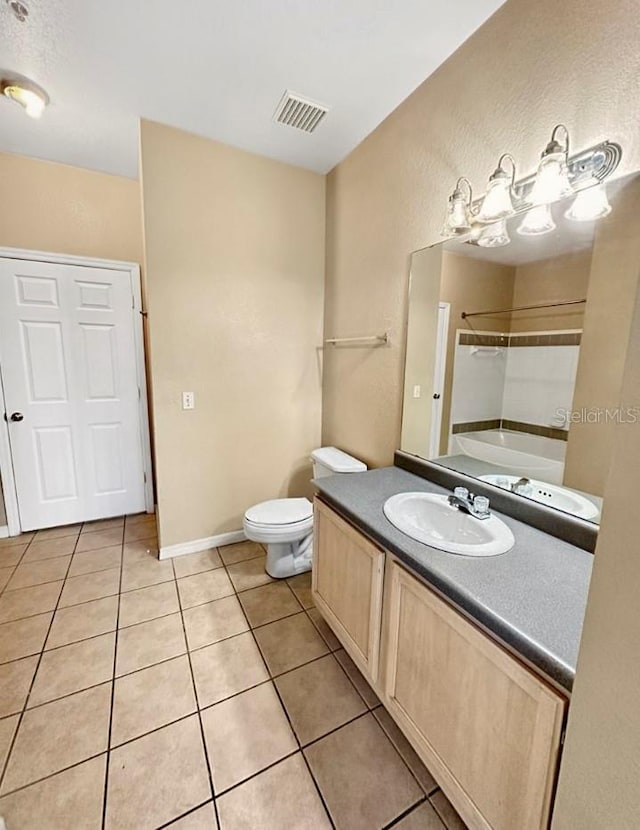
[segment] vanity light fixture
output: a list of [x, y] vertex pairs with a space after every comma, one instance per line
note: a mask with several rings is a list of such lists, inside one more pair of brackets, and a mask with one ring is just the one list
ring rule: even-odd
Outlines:
[[476, 240], [476, 244], [481, 247], [493, 248], [498, 247], [503, 247], [509, 244], [511, 240], [508, 234], [505, 218], [483, 228]]
[[518, 234], [525, 236], [539, 236], [553, 231], [556, 227], [555, 223], [552, 216], [549, 204], [543, 204], [532, 207], [525, 215], [522, 222], [517, 229]]
[[[551, 139], [542, 154], [532, 189], [528, 201], [534, 205], [541, 205], [556, 201], [572, 193], [573, 188], [569, 179], [568, 159], [569, 149], [569, 135], [568, 130], [563, 124], [559, 124], [553, 129]], [[558, 133], [563, 133], [563, 144], [558, 139]]]
[[49, 97], [45, 90], [37, 84], [26, 77], [12, 73], [0, 73], [0, 92], [5, 96], [23, 107], [27, 115], [33, 118], [40, 118], [45, 108], [49, 103]]
[[607, 197], [605, 186], [603, 183], [594, 183], [591, 187], [581, 190], [577, 195], [571, 206], [565, 213], [566, 218], [575, 221], [582, 222], [595, 221], [608, 215], [612, 209]]
[[[515, 181], [516, 164], [511, 154], [503, 154], [489, 181], [486, 194], [474, 202], [471, 185], [467, 178], [461, 176], [449, 200], [446, 219], [442, 232], [443, 237], [453, 237], [470, 234], [469, 243], [486, 247], [509, 243], [508, 235], [494, 228], [485, 234], [485, 227], [509, 216], [523, 214], [523, 219], [517, 233], [526, 236], [536, 236], [553, 231], [556, 227], [549, 205], [572, 194], [577, 197], [565, 216], [573, 221], [593, 221], [607, 215], [611, 209], [602, 184], [618, 168], [622, 155], [622, 147], [615, 142], [605, 141], [569, 156], [570, 142], [568, 130], [563, 124], [558, 124], [552, 131], [551, 139], [543, 152], [536, 172]], [[508, 160], [512, 170], [505, 165]]]
[[[479, 222], [486, 223], [491, 223], [511, 215], [515, 212], [512, 195], [515, 181], [516, 166], [513, 158], [510, 154], [506, 153], [500, 157], [497, 168], [490, 177], [486, 192], [476, 217]], [[503, 166], [507, 160], [512, 168], [510, 173]]]
[[[447, 212], [443, 229], [441, 234], [446, 237], [457, 235], [465, 234], [471, 230], [472, 216], [471, 208], [472, 198], [472, 187], [469, 181], [466, 177], [462, 177], [457, 180], [456, 186], [448, 201]], [[463, 186], [467, 188], [468, 193], [465, 197]]]

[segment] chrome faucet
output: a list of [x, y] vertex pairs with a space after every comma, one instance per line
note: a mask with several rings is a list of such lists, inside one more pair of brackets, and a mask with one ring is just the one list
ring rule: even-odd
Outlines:
[[453, 493], [448, 498], [448, 503], [462, 511], [480, 520], [486, 519], [490, 517], [489, 504], [489, 499], [484, 496], [476, 496], [468, 491], [466, 487], [456, 487]]
[[511, 492], [518, 494], [523, 490], [530, 486], [530, 481], [527, 477], [522, 477], [517, 481], [512, 483], [510, 487]]

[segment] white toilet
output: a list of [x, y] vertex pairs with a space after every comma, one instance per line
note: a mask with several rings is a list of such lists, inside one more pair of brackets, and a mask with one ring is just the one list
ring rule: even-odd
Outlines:
[[[266, 572], [274, 578], [285, 578], [310, 570], [312, 565], [313, 505], [307, 498], [288, 498], [265, 501], [249, 508], [244, 515], [243, 526], [245, 534], [248, 539], [267, 545]], [[323, 447], [312, 452], [314, 478], [332, 475], [367, 471], [367, 465], [334, 447]]]

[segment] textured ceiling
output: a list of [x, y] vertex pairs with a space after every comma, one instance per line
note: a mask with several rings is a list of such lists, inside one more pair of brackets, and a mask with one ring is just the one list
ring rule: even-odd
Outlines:
[[[52, 103], [39, 122], [31, 120], [13, 103], [0, 99], [0, 149], [132, 177], [137, 176], [139, 116], [155, 120], [291, 163], [325, 173], [341, 160], [500, 6], [504, 0], [384, 0], [237, 0], [233, 2], [217, 0], [146, 0], [26, 0], [30, 13], [26, 23], [17, 22], [4, 0], [0, 0], [0, 67], [27, 75], [47, 89]], [[272, 122], [272, 115], [286, 87], [331, 107], [330, 113], [312, 136]]]

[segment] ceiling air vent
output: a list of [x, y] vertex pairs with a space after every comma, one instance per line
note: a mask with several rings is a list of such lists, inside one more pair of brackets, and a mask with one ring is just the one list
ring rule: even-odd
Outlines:
[[310, 133], [314, 131], [322, 121], [328, 112], [329, 108], [286, 90], [279, 104], [273, 117], [276, 122]]

